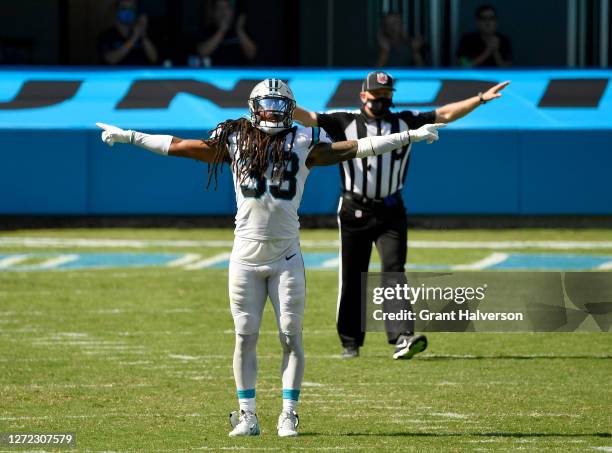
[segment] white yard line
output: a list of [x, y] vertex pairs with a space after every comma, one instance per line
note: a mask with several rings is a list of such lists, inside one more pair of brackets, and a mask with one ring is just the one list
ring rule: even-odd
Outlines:
[[79, 259], [79, 255], [75, 254], [69, 254], [67, 255], [61, 255], [42, 262], [34, 266], [37, 269], [47, 269], [56, 268], [64, 264], [69, 263], [75, 261]]
[[[102, 239], [37, 237], [0, 237], [0, 247], [8, 247], [19, 246], [37, 248], [62, 247], [131, 248], [168, 247], [182, 248], [191, 247], [226, 248], [231, 248], [233, 243], [231, 240], [152, 240], [130, 239]], [[407, 241], [410, 248], [436, 249], [521, 249], [532, 248], [562, 250], [579, 249], [612, 249], [612, 241], [555, 241], [551, 240], [533, 241]], [[305, 248], [335, 248], [339, 246], [339, 240], [302, 240], [301, 245]]]
[[306, 248], [338, 248], [340, 243], [339, 240], [300, 240], [301, 247]]
[[233, 241], [211, 240], [151, 240], [129, 239], [112, 239], [64, 238], [42, 237], [0, 237], [0, 246], [11, 246], [38, 247], [42, 248], [55, 247], [61, 248], [66, 247], [85, 247], [108, 248], [120, 247], [125, 248], [171, 247], [232, 247]]
[[29, 255], [12, 255], [7, 257], [0, 259], [0, 269], [4, 269], [23, 261], [27, 259]]
[[467, 415], [458, 413], [448, 412], [444, 412], [436, 413], [438, 412], [434, 412], [429, 414], [430, 415], [440, 417], [452, 418], [461, 419], [467, 419], [468, 417]]
[[200, 259], [200, 255], [198, 254], [186, 254], [181, 257], [174, 260], [166, 264], [167, 267], [178, 267], [193, 263], [195, 261]]
[[473, 263], [467, 264], [456, 265], [450, 266], [450, 270], [480, 270], [488, 268], [500, 263], [508, 259], [509, 255], [505, 253], [497, 253], [493, 253], [486, 257]]
[[338, 257], [334, 257], [334, 258], [329, 259], [322, 262], [320, 266], [322, 268], [337, 268], [339, 265], [339, 259]]
[[612, 241], [409, 241], [408, 245], [413, 248], [436, 249], [522, 249], [531, 248], [560, 250], [581, 249], [608, 249], [612, 248]]
[[229, 259], [231, 255], [228, 251], [224, 253], [221, 253], [213, 256], [187, 265], [183, 267], [183, 269], [190, 270], [195, 270], [210, 267], [216, 264], [221, 263]]
[[201, 358], [205, 356], [194, 356], [186, 355], [172, 354], [168, 354], [168, 357], [179, 360], [184, 361], [191, 361], [198, 360], [203, 359]]
[[[0, 416], [0, 420], [50, 420], [66, 418], [67, 419], [79, 419], [100, 418], [100, 415], [96, 414], [85, 414], [81, 415], [71, 415], [51, 416], [47, 415], [39, 416]], [[202, 415], [197, 413], [183, 414], [153, 413], [118, 413], [111, 412], [104, 414], [104, 417], [120, 417], [131, 418], [138, 417], [136, 418], [152, 417], [171, 417], [175, 418], [192, 417], [202, 417]]]
[[303, 381], [302, 384], [302, 386], [307, 387], [324, 387], [325, 385], [321, 383], [305, 381]]

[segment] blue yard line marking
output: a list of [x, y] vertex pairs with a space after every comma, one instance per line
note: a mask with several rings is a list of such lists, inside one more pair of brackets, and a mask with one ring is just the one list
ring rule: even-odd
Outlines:
[[178, 258], [183, 255], [163, 254], [134, 254], [128, 253], [122, 254], [119, 253], [115, 254], [79, 254], [79, 260], [69, 263], [61, 267], [65, 269], [82, 268], [97, 268], [120, 267], [162, 266]]
[[595, 269], [603, 264], [612, 261], [612, 256], [557, 254], [520, 254], [510, 254], [508, 258], [504, 261], [487, 268], [494, 270], [528, 270], [532, 269], [547, 270], [590, 270]]
[[[77, 259], [43, 270], [65, 270], [163, 266], [173, 261], [181, 258], [184, 254], [148, 253], [71, 253], [67, 251], [62, 253], [26, 253], [0, 254], [0, 262], [8, 258], [27, 255], [28, 259], [34, 258], [43, 261], [53, 259], [63, 255], [77, 255]], [[593, 270], [606, 263], [612, 262], [612, 256], [568, 254], [546, 254], [512, 253], [503, 261], [484, 268], [491, 270]], [[305, 252], [303, 256], [306, 269], [336, 269], [337, 252], [319, 252], [313, 253]], [[4, 267], [0, 266], [0, 271], [23, 271], [42, 270], [39, 264], [25, 264], [21, 265], [19, 261]], [[445, 264], [409, 264], [405, 267], [409, 270], [448, 270], [452, 269], [451, 265]], [[213, 269], [226, 269], [229, 264], [228, 259], [206, 266]], [[371, 263], [370, 270], [380, 270], [380, 263]]]
[[[89, 269], [106, 268], [141, 267], [154, 266], [163, 266], [182, 256], [181, 254], [130, 253], [77, 253], [77, 259], [45, 270]], [[43, 270], [39, 264], [27, 264], [21, 265], [17, 264], [8, 267], [0, 269], [0, 271], [24, 271]], [[74, 254], [67, 252], [65, 253], [28, 253], [28, 259], [47, 260], [56, 258], [62, 255]], [[10, 255], [2, 254], [0, 260], [11, 256], [15, 256], [19, 254]]]

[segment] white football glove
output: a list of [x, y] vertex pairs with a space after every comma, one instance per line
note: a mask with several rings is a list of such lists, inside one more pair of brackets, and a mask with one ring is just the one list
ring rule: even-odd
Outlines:
[[95, 125], [99, 127], [104, 130], [101, 134], [101, 138], [103, 142], [112, 147], [115, 143], [132, 143], [133, 131], [129, 130], [124, 130], [115, 126], [114, 126], [99, 122]]
[[118, 127], [98, 122], [96, 125], [103, 129], [101, 136], [103, 142], [112, 147], [114, 143], [121, 143], [132, 144], [160, 155], [168, 155], [173, 138], [171, 135], [152, 135], [132, 130], [124, 130]]
[[413, 130], [409, 130], [409, 135], [412, 142], [419, 142], [425, 140], [430, 144], [439, 139], [438, 134], [438, 129], [446, 126], [446, 123], [436, 123], [432, 124], [428, 124], [424, 125], [417, 129]]

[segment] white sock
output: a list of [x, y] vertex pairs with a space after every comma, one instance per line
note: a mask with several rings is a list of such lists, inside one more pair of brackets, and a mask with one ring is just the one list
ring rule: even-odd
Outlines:
[[245, 411], [247, 411], [255, 413], [256, 403], [256, 399], [254, 398], [239, 398], [239, 406], [240, 410]]
[[296, 410], [298, 403], [298, 401], [289, 399], [283, 399], [283, 412], [291, 412]]

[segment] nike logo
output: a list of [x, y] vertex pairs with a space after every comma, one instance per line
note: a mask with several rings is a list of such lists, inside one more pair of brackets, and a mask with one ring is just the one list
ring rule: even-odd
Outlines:
[[397, 348], [403, 348], [407, 346], [408, 344], [407, 340], [403, 340], [401, 343], [396, 345]]
[[295, 255], [296, 257], [296, 254], [292, 254], [294, 255], [286, 256], [285, 258], [287, 261], [294, 257]]

